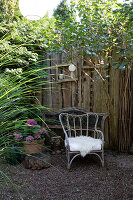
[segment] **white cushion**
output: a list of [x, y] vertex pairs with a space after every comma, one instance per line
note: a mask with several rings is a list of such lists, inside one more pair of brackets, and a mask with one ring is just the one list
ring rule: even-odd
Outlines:
[[[75, 137], [72, 137], [68, 138], [69, 145], [70, 147], [70, 151], [80, 151], [81, 156], [83, 156], [83, 157], [87, 155], [85, 154], [87, 154], [94, 150], [101, 150], [102, 140], [100, 139], [96, 139], [92, 137], [86, 136], [79, 136]], [[66, 139], [65, 141], [65, 147], [66, 145]]]

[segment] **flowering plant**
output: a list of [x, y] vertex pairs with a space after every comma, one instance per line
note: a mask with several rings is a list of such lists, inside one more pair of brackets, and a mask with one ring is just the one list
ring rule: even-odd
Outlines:
[[19, 122], [16, 126], [15, 132], [14, 135], [16, 141], [19, 142], [26, 142], [24, 141], [30, 142], [35, 141], [39, 140], [37, 141], [41, 141], [45, 138], [48, 137], [48, 133], [46, 129], [41, 127], [40, 124], [39, 126], [35, 120], [28, 120], [24, 126], [22, 122]]

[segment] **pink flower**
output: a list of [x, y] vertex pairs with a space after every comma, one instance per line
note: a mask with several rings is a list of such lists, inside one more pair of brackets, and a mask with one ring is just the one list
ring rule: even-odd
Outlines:
[[44, 134], [48, 135], [48, 133], [45, 129], [45, 128], [41, 129], [40, 128], [39, 133], [40, 135], [44, 133]]
[[39, 132], [40, 135], [44, 132], [43, 129], [40, 129]]
[[17, 134], [19, 134], [19, 130], [15, 130], [14, 135]]
[[14, 136], [16, 140], [20, 140], [24, 137], [20, 134], [15, 134]]
[[48, 136], [49, 135], [46, 129], [43, 129], [45, 134]]
[[35, 125], [36, 124], [35, 120], [28, 120], [27, 123], [27, 125]]
[[40, 139], [41, 136], [39, 135], [35, 135], [33, 136], [37, 139]]
[[34, 138], [31, 136], [27, 136], [26, 139], [26, 141], [34, 141]]

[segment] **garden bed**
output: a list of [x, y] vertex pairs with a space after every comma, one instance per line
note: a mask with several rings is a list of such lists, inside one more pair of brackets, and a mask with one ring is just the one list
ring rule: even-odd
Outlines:
[[[51, 155], [51, 161], [52, 167], [40, 170], [30, 170], [24, 168], [23, 164], [18, 165], [14, 166], [7, 166], [7, 164], [2, 164], [8, 176], [13, 179], [15, 184], [22, 188], [18, 188], [18, 189], [24, 200], [69, 200], [67, 199], [74, 200], [129, 200], [133, 200], [133, 155], [122, 154], [118, 154], [113, 152], [105, 152], [105, 166], [106, 167], [102, 168], [98, 159], [94, 157], [90, 156], [85, 157], [84, 159], [80, 157], [76, 159], [72, 164], [70, 171], [67, 170], [66, 165], [67, 161], [65, 155]], [[1, 200], [16, 200], [20, 199], [17, 195], [12, 186], [5, 186], [2, 191]]]

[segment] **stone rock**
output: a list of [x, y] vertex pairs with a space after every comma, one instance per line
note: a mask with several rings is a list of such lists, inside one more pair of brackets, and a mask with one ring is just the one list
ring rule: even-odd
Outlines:
[[26, 156], [23, 162], [23, 164], [25, 168], [34, 170], [38, 169], [42, 169], [50, 167], [51, 162], [50, 155], [46, 153], [45, 154], [41, 153], [42, 154], [31, 154], [30, 156]]

